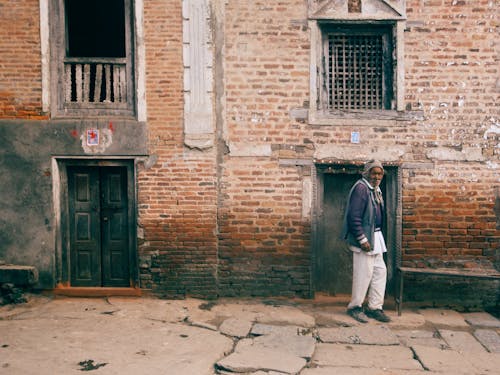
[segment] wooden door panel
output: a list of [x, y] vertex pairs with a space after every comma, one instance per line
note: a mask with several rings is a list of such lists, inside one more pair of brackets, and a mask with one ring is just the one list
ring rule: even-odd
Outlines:
[[325, 224], [327, 228], [325, 232], [325, 242], [326, 246], [325, 250], [329, 255], [329, 263], [327, 267], [331, 270], [328, 285], [329, 291], [333, 294], [347, 294], [351, 293], [352, 276], [352, 255], [345, 243], [341, 238], [341, 234], [343, 223], [343, 218], [347, 202], [348, 193], [359, 176], [350, 174], [334, 174], [325, 176], [325, 194], [324, 211]]
[[331, 295], [351, 293], [352, 271], [352, 255], [341, 238], [344, 211], [345, 211], [347, 197], [350, 189], [359, 176], [355, 174], [348, 174], [340, 173], [338, 174], [325, 174], [323, 180], [323, 190], [322, 215], [321, 215], [318, 246], [315, 251], [315, 290], [319, 292], [325, 292]]
[[71, 285], [78, 286], [99, 286], [101, 282], [100, 231], [99, 206], [99, 191], [98, 187], [99, 177], [96, 169], [85, 167], [70, 167], [68, 172], [69, 221], [70, 239], [70, 253]]
[[127, 188], [126, 169], [121, 167], [107, 167], [101, 169], [101, 179], [102, 199], [101, 203], [102, 217], [102, 248], [103, 270], [103, 286], [130, 286], [129, 253], [128, 228], [128, 209]]

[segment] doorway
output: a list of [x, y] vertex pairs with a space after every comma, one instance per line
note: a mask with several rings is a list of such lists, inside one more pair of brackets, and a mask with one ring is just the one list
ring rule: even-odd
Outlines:
[[125, 162], [101, 161], [96, 163], [68, 163], [64, 169], [65, 191], [65, 209], [62, 218], [65, 227], [63, 239], [64, 246], [62, 257], [62, 279], [67, 286], [74, 287], [134, 287], [136, 269], [134, 195], [133, 164]]
[[[342, 225], [349, 192], [354, 183], [361, 177], [362, 166], [352, 165], [318, 165], [316, 172], [317, 190], [315, 200], [315, 209], [313, 247], [313, 273], [314, 291], [332, 295], [350, 294], [352, 279], [352, 254], [341, 237]], [[391, 166], [384, 166], [385, 175], [380, 187], [383, 193], [386, 209], [386, 216], [384, 224], [384, 236], [386, 240], [388, 251], [385, 258], [388, 271], [388, 280], [387, 289], [390, 294], [393, 288], [393, 275], [396, 263], [400, 256], [401, 214], [399, 168]]]

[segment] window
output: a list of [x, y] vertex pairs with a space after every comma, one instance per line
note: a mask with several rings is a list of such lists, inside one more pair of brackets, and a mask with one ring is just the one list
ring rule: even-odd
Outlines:
[[406, 18], [406, 6], [404, 0], [344, 0], [326, 1], [308, 0], [308, 24], [311, 31], [311, 51], [309, 117], [309, 123], [320, 125], [344, 124], [369, 125], [383, 121], [388, 125], [395, 120], [408, 120], [408, 114], [404, 108], [404, 34]]
[[113, 57], [122, 58], [126, 56], [125, 35], [125, 23], [124, 4], [123, 0], [108, 0], [104, 1], [92, 0], [80, 1], [82, 0], [66, 0], [67, 44], [67, 51], [66, 53], [68, 57]]
[[387, 27], [360, 28], [355, 26], [329, 26], [324, 29], [324, 65], [321, 103], [329, 110], [385, 110], [392, 109], [393, 95], [392, 80], [392, 50], [390, 34], [391, 30]]
[[52, 70], [56, 75], [51, 89], [53, 112], [61, 116], [116, 115], [133, 115], [135, 111], [134, 88], [133, 45], [131, 0], [58, 0], [54, 6], [53, 15], [56, 21], [51, 31], [58, 37], [54, 38], [51, 48], [55, 51]]

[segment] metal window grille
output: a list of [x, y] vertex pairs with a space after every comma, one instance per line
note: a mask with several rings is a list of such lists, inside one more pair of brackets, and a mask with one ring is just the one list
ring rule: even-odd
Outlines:
[[383, 74], [384, 70], [383, 51], [383, 37], [379, 35], [342, 35], [328, 34], [328, 49], [330, 60], [328, 71], [328, 100], [330, 109], [339, 110], [372, 109], [384, 109], [384, 89]]

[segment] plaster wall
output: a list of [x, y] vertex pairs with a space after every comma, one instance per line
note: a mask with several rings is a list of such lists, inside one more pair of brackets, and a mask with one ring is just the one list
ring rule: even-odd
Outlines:
[[[58, 194], [54, 194], [54, 189], [59, 190], [57, 164], [52, 160], [79, 158], [87, 159], [113, 157], [139, 158], [146, 154], [146, 134], [144, 125], [136, 122], [118, 121], [104, 123], [96, 121], [89, 123], [65, 121], [0, 120], [0, 172], [2, 177], [0, 207], [0, 259], [8, 263], [35, 266], [39, 272], [39, 284], [37, 288], [53, 288], [57, 282], [56, 257], [58, 223]], [[101, 135], [108, 138], [97, 147], [87, 146], [87, 129], [99, 129]]]

